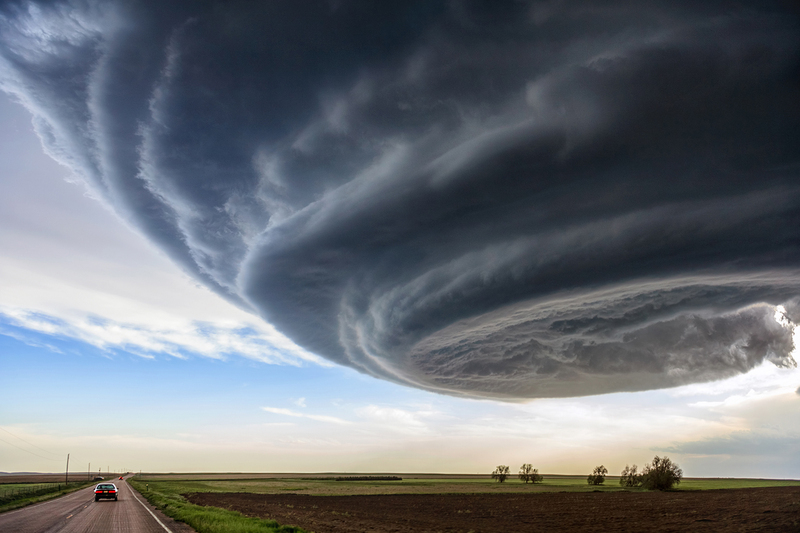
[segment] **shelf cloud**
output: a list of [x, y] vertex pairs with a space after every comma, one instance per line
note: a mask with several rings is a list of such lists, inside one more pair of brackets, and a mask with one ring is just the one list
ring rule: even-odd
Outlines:
[[800, 14], [784, 2], [673, 2], [388, 2], [103, 2], [77, 1], [7, 1], [0, 8], [0, 86], [32, 111], [36, 128], [49, 155], [71, 168], [89, 190], [169, 254], [186, 271], [230, 301], [264, 318], [301, 346], [333, 361], [388, 380], [448, 394], [513, 400], [653, 389], [726, 378], [768, 362], [785, 367], [795, 366], [793, 334], [800, 307]]

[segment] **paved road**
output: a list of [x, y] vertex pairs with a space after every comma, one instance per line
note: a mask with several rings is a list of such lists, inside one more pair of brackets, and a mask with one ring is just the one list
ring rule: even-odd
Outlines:
[[116, 533], [128, 532], [135, 533], [194, 533], [193, 529], [181, 523], [176, 522], [157, 511], [125, 482], [117, 479], [112, 481], [119, 489], [119, 501], [109, 500], [94, 501], [94, 486], [74, 492], [65, 496], [6, 513], [0, 514], [0, 531], [20, 533]]

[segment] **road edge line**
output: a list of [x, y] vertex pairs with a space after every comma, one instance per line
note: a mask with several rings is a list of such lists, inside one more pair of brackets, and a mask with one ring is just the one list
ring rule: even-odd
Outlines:
[[173, 533], [165, 524], [161, 522], [159, 518], [135, 495], [135, 489], [129, 485], [128, 487], [131, 491], [131, 494], [147, 511], [157, 522], [163, 529], [169, 533]]

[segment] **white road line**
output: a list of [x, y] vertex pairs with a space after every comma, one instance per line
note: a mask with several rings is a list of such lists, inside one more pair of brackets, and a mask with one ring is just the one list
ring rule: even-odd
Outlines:
[[169, 533], [173, 533], [166, 525], [162, 523], [156, 515], [137, 497], [136, 498], [135, 492], [133, 488], [129, 486], [129, 490], [136, 501], [140, 503], [147, 511], [157, 522], [163, 529]]

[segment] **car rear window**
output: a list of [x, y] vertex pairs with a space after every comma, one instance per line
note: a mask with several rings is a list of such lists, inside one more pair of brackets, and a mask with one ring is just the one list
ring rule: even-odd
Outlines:
[[110, 490], [115, 489], [115, 486], [113, 485], [98, 485], [98, 487], [96, 488], [103, 490]]

